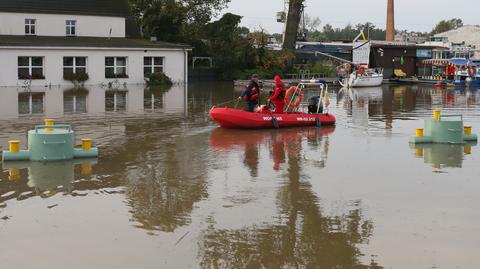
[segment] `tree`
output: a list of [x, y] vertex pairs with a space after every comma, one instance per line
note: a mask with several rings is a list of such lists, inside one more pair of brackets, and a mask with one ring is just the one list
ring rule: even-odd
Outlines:
[[162, 1], [154, 1], [147, 7], [141, 11], [141, 24], [143, 32], [146, 36], [153, 36], [163, 41], [167, 41], [174, 42], [181, 41], [180, 37], [185, 24], [187, 20], [187, 10], [186, 10], [174, 0], [166, 0]]
[[452, 30], [457, 29], [463, 26], [464, 25], [462, 19], [456, 18], [452, 18], [454, 19], [447, 20], [443, 20], [438, 23], [432, 31], [431, 34], [433, 35], [445, 32]]
[[310, 15], [306, 14], [304, 16], [304, 21], [306, 30], [310, 32], [312, 32], [317, 31], [319, 26], [321, 25], [321, 21], [319, 17], [311, 17]]
[[284, 40], [283, 49], [286, 50], [294, 51], [297, 39], [298, 30], [301, 17], [301, 13], [303, 12], [303, 4], [304, 0], [290, 0], [289, 5], [289, 9], [287, 19], [287, 23], [286, 27]]
[[301, 29], [299, 29], [299, 36], [303, 37], [307, 40], [311, 40], [313, 35], [318, 32], [318, 27], [320, 26], [321, 22], [320, 18], [316, 17], [312, 17], [307, 14], [304, 14], [302, 25]]
[[201, 27], [210, 22], [212, 18], [218, 14], [231, 0], [129, 0], [132, 12], [140, 26], [142, 26], [143, 32], [145, 36], [157, 36], [159, 39], [167, 41], [178, 41], [183, 42], [192, 39], [192, 35], [196, 35]]
[[312, 41], [323, 42], [335, 40], [352, 40], [363, 30], [367, 36], [369, 33], [369, 38], [373, 40], [385, 40], [385, 30], [377, 28], [374, 24], [367, 22], [368, 23], [354, 25], [356, 26], [348, 25], [343, 28], [335, 28], [329, 24], [325, 24], [322, 31], [317, 30], [309, 33], [307, 40]]
[[207, 53], [212, 56], [222, 79], [229, 79], [233, 78], [235, 71], [254, 67], [255, 51], [253, 47], [249, 42], [247, 38], [249, 34], [244, 27], [239, 27], [242, 17], [231, 13], [226, 13], [218, 20], [208, 24], [204, 28], [202, 32], [207, 46]]

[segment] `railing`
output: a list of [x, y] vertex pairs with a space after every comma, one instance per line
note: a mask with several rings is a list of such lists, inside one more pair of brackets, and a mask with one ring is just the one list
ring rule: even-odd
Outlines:
[[284, 79], [299, 79], [303, 80], [306, 79], [310, 79], [314, 78], [316, 79], [321, 78], [325, 78], [327, 77], [326, 74], [322, 73], [318, 73], [302, 72], [303, 73], [291, 74], [286, 74], [284, 75]]
[[38, 133], [38, 130], [45, 129], [65, 129], [69, 131], [71, 131], [72, 130], [71, 125], [38, 125], [36, 126], [35, 127], [35, 133]]

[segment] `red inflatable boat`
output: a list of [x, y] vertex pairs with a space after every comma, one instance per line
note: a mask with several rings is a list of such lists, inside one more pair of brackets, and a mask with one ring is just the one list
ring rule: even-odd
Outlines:
[[254, 129], [277, 128], [291, 127], [310, 126], [330, 126], [335, 124], [336, 118], [331, 114], [318, 114], [296, 113], [274, 114], [276, 113], [257, 113], [247, 112], [243, 110], [234, 109], [226, 107], [222, 108], [213, 107], [210, 111], [209, 115], [217, 124], [224, 128], [237, 129]]

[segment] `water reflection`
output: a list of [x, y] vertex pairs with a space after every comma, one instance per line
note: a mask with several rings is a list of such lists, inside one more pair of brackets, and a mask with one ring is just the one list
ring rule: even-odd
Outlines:
[[8, 173], [8, 181], [0, 181], [0, 203], [16, 198], [22, 200], [35, 196], [39, 196], [43, 198], [51, 197], [57, 193], [72, 194], [75, 189], [74, 184], [75, 178], [91, 176], [94, 164], [95, 166], [97, 160], [74, 160], [70, 161], [52, 162], [47, 163], [41, 162], [9, 162], [3, 164], [4, 173]]
[[409, 145], [414, 151], [415, 157], [423, 159], [425, 163], [430, 164], [436, 170], [440, 170], [444, 168], [462, 168], [463, 162], [465, 157], [472, 154], [472, 147], [476, 146], [476, 143], [468, 143], [464, 145], [438, 144], [423, 144]]
[[378, 113], [378, 107], [381, 107], [383, 103], [383, 89], [380, 87], [376, 87], [372, 88], [352, 89], [342, 88], [340, 91], [340, 95], [345, 94], [345, 101], [344, 106], [348, 112], [351, 116], [352, 122], [354, 125], [363, 127], [367, 128], [369, 125], [369, 117], [376, 115], [373, 113]]
[[186, 90], [185, 85], [175, 85], [171, 88], [153, 89], [145, 89], [143, 85], [129, 85], [128, 87], [115, 89], [99, 86], [91, 86], [85, 88], [52, 87], [25, 89], [26, 88], [8, 87], [2, 88], [2, 97], [0, 101], [0, 120], [11, 119], [26, 115], [33, 116], [56, 117], [60, 117], [64, 115], [84, 114], [119, 113], [129, 113], [131, 114], [149, 112], [172, 113], [184, 113], [186, 103], [185, 96]]
[[18, 96], [18, 114], [22, 115], [29, 114], [37, 114], [44, 113], [44, 101], [45, 93], [38, 92], [36, 93], [29, 92], [25, 92], [23, 93], [19, 93]]
[[208, 144], [202, 143], [206, 134], [202, 132], [195, 134], [184, 134], [179, 136], [183, 131], [177, 120], [165, 120], [141, 122], [133, 121], [126, 124], [127, 139], [120, 148], [113, 150], [112, 155], [103, 166], [108, 167], [115, 167], [119, 163], [126, 163], [126, 167], [117, 172], [114, 176], [125, 179], [126, 197], [134, 226], [151, 232], [156, 231], [173, 232], [179, 227], [191, 223], [190, 215], [195, 203], [207, 197], [207, 188], [208, 168], [206, 163], [208, 159]]
[[64, 107], [63, 112], [67, 114], [68, 113], [74, 114], [77, 113], [87, 113], [87, 101], [88, 93], [89, 93], [87, 89], [82, 88], [80, 89], [73, 89], [64, 91], [63, 97], [63, 101]]
[[[0, 172], [0, 217], [9, 216], [9, 220], [2, 223], [4, 247], [0, 252], [19, 268], [28, 268], [28, 262], [21, 253], [37, 253], [37, 246], [54, 237], [59, 244], [80, 246], [84, 258], [75, 260], [77, 266], [86, 268], [116, 262], [149, 269], [162, 264], [169, 268], [379, 268], [369, 257], [387, 267], [407, 268], [416, 266], [404, 261], [413, 260], [425, 268], [433, 267], [431, 260], [446, 268], [471, 267], [476, 242], [470, 231], [474, 231], [477, 181], [470, 178], [478, 173], [476, 148], [422, 149], [422, 158], [428, 159], [426, 169], [404, 169], [413, 163], [416, 150], [407, 148], [407, 139], [425, 117], [431, 117], [431, 107], [446, 107], [448, 112], [465, 114], [466, 124], [479, 127], [479, 92], [475, 90], [437, 89], [414, 86], [392, 86], [337, 96], [337, 106], [331, 105], [331, 112], [338, 116], [337, 129], [309, 128], [277, 130], [245, 131], [217, 129], [207, 116], [210, 106], [238, 97], [229, 83], [192, 85], [187, 104], [191, 114], [185, 118], [185, 89], [180, 87], [157, 91], [133, 85], [115, 90], [90, 86], [84, 94], [59, 88], [44, 88], [31, 91], [32, 97], [22, 89], [3, 88], [0, 100], [0, 143], [4, 147], [9, 139], [19, 138], [25, 146], [25, 131], [46, 116], [58, 117], [58, 121], [72, 123], [79, 137], [91, 137], [102, 150], [97, 165], [67, 165], [42, 169], [41, 162], [29, 168], [4, 166]], [[71, 261], [68, 250], [53, 251], [48, 247], [34, 259], [41, 262], [62, 257]], [[449, 174], [429, 173], [430, 163], [440, 163], [440, 167], [465, 167], [448, 170], [455, 179], [456, 188], [451, 187], [451, 180], [430, 180], [448, 178]], [[24, 104], [32, 104], [32, 114], [19, 115], [19, 93]], [[435, 182], [435, 195], [424, 196], [432, 187], [416, 177]], [[47, 204], [62, 204], [62, 210], [50, 210], [43, 207]], [[92, 241], [101, 242], [97, 250], [88, 247]], [[432, 240], [449, 248], [432, 247]], [[419, 252], [426, 257], [421, 261], [414, 260]], [[380, 130], [373, 136], [364, 130]], [[439, 151], [446, 160], [434, 157]], [[335, 103], [336, 96], [332, 90], [331, 103]], [[102, 257], [91, 262], [87, 257]], [[39, 264], [38, 268], [47, 268], [48, 264]], [[454, 239], [462, 244], [449, 244]], [[115, 253], [131, 253], [123, 257]], [[40, 196], [48, 200], [39, 201]]]
[[105, 111], [110, 112], [122, 112], [126, 111], [127, 107], [127, 95], [128, 91], [124, 90], [123, 91], [117, 90], [109, 90], [105, 92]]
[[476, 89], [435, 88], [418, 85], [408, 86], [398, 85], [387, 87], [364, 88], [352, 89], [339, 89], [337, 96], [337, 107], [342, 108], [347, 114], [347, 124], [352, 127], [371, 131], [376, 129], [393, 130], [394, 120], [402, 120], [406, 117], [430, 116], [430, 111], [423, 111], [433, 109], [447, 109], [456, 110], [464, 113], [466, 109], [478, 107], [480, 100], [480, 92]]
[[[366, 243], [372, 234], [373, 226], [372, 221], [364, 219], [360, 201], [354, 201], [346, 213], [331, 216], [324, 214], [319, 199], [313, 190], [308, 178], [302, 171], [313, 162], [320, 168], [325, 167], [328, 156], [329, 144], [328, 135], [334, 132], [334, 128], [305, 128], [268, 131], [255, 131], [245, 132], [234, 130], [215, 129], [210, 139], [211, 146], [221, 155], [244, 151], [245, 159], [252, 159], [243, 163], [251, 171], [258, 171], [258, 154], [263, 144], [269, 147], [274, 170], [285, 170], [284, 180], [278, 189], [277, 198], [278, 215], [273, 223], [233, 230], [216, 227], [214, 218], [210, 222], [209, 227], [205, 230], [200, 246], [201, 268], [361, 268], [359, 244]], [[380, 268], [373, 261], [370, 268]], [[315, 158], [307, 155], [312, 152], [317, 153]]]

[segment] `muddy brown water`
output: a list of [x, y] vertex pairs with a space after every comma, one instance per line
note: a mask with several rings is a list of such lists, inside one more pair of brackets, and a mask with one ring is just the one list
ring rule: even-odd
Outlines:
[[49, 163], [11, 163], [3, 165], [0, 174], [0, 268], [355, 268], [476, 268], [480, 253], [479, 205], [480, 201], [480, 147], [473, 146], [433, 145], [411, 149], [407, 140], [431, 113], [432, 108], [440, 108], [447, 114], [463, 114], [467, 125], [473, 125], [476, 133], [480, 130], [480, 92], [475, 89], [441, 89], [413, 86], [391, 86], [350, 91], [331, 90], [330, 112], [338, 117], [336, 128], [306, 128], [275, 130], [222, 130], [210, 121], [207, 114], [211, 106], [231, 99], [239, 93], [228, 83], [189, 85], [187, 101], [184, 87], [175, 86], [169, 90], [148, 91], [139, 86], [112, 90], [96, 87], [81, 91], [47, 88], [34, 90], [3, 88], [0, 103], [0, 143], [5, 150], [8, 140], [20, 139], [25, 146], [25, 131], [47, 117], [73, 125], [77, 133], [77, 145], [82, 137], [91, 137], [101, 153], [99, 159]]

